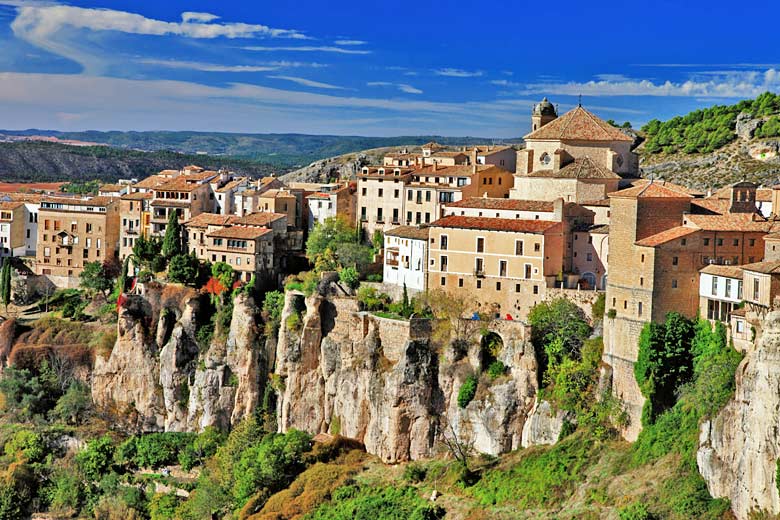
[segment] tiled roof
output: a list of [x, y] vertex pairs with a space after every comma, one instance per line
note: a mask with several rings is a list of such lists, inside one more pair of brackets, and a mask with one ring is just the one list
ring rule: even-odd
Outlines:
[[774, 232], [776, 233], [771, 233], [764, 236], [763, 239], [766, 240], [780, 240], [780, 232]]
[[240, 178], [229, 182], [223, 186], [217, 189], [216, 191], [222, 193], [229, 191], [237, 187], [247, 180], [244, 178]]
[[457, 157], [462, 156], [466, 157], [468, 155], [464, 152], [458, 151], [438, 151], [440, 152], [436, 152], [432, 155], [435, 157]]
[[755, 213], [730, 213], [722, 215], [701, 215], [689, 214], [684, 217], [689, 223], [698, 228], [707, 231], [726, 231], [749, 232], [769, 232], [773, 227], [773, 223], [768, 221], [762, 217]]
[[101, 207], [106, 206], [117, 200], [116, 198], [101, 196], [85, 198], [77, 197], [61, 197], [45, 196], [40, 200], [43, 202], [55, 202], [70, 205], [74, 205], [96, 207], [94, 206]]
[[766, 274], [780, 274], [780, 261], [775, 261], [771, 262], [767, 261], [742, 265], [741, 267], [744, 271], [748, 271], [761, 273]]
[[770, 188], [758, 188], [756, 191], [756, 201], [761, 202], [772, 202], [772, 194], [773, 190]]
[[668, 198], [689, 199], [693, 198], [690, 194], [674, 185], [661, 182], [649, 182], [647, 183], [641, 183], [636, 186], [607, 194], [611, 198], [615, 197], [622, 198]]
[[710, 213], [721, 214], [728, 213], [731, 205], [730, 200], [726, 200], [717, 198], [707, 198], [703, 199], [694, 199], [691, 201], [692, 209], [694, 210], [700, 209], [699, 213]]
[[655, 247], [697, 232], [700, 230], [694, 228], [683, 226], [678, 226], [645, 238], [636, 242], [637, 246]]
[[605, 198], [605, 199], [596, 200], [584, 202], [580, 205], [585, 206], [592, 206], [609, 207], [610, 203], [609, 198]]
[[26, 193], [4, 192], [0, 192], [0, 201], [4, 201], [8, 202], [11, 201], [18, 202], [39, 203], [42, 197], [41, 194]]
[[223, 215], [211, 213], [201, 213], [184, 223], [185, 226], [192, 227], [206, 228], [206, 227], [214, 225], [225, 225], [229, 224], [232, 217], [234, 216], [228, 215]]
[[556, 178], [579, 179], [620, 179], [620, 176], [610, 170], [595, 163], [588, 157], [576, 159], [558, 170], [549, 170], [545, 169], [533, 171], [527, 175], [530, 177]]
[[268, 212], [257, 212], [242, 216], [232, 216], [230, 222], [232, 224], [237, 224], [251, 226], [267, 226], [276, 221], [287, 218], [287, 215], [283, 214]]
[[700, 273], [708, 274], [730, 278], [741, 279], [743, 275], [743, 269], [739, 266], [714, 264], [710, 264], [700, 270]]
[[170, 181], [169, 178], [157, 175], [153, 175], [146, 178], [133, 185], [133, 187], [138, 188], [142, 188], [146, 189], [153, 188], [159, 185]]
[[261, 227], [230, 226], [219, 229], [207, 234], [208, 237], [219, 238], [230, 238], [252, 240], [272, 232], [270, 229]]
[[295, 198], [295, 196], [290, 192], [286, 190], [278, 189], [271, 189], [262, 193], [261, 196], [263, 198]]
[[106, 192], [121, 192], [124, 188], [125, 190], [125, 186], [117, 184], [105, 184], [99, 186], [99, 191]]
[[748, 310], [744, 307], [741, 307], [741, 308], [733, 310], [730, 314], [733, 316], [738, 316], [745, 317], [746, 315], [746, 310]]
[[573, 140], [596, 141], [624, 141], [633, 142], [633, 139], [608, 123], [580, 106], [574, 109], [525, 136], [524, 139], [529, 140], [535, 139], [544, 140]]
[[181, 176], [154, 187], [154, 191], [168, 191], [189, 192], [194, 191], [205, 185], [194, 182], [188, 182], [187, 177]]
[[[414, 170], [414, 175], [424, 175], [428, 176], [432, 175], [445, 176], [468, 176], [472, 175], [474, 170], [473, 165], [460, 165], [446, 166], [438, 165], [434, 171], [434, 166], [430, 165]], [[485, 172], [495, 170], [499, 170], [509, 172], [495, 165], [477, 165], [477, 172]]]
[[310, 199], [314, 199], [329, 200], [331, 195], [334, 193], [319, 192], [315, 192], [305, 198]]
[[25, 205], [23, 201], [15, 201], [7, 202], [9, 201], [5, 202], [0, 202], [0, 209], [3, 210], [14, 210]]
[[487, 146], [483, 145], [479, 145], [472, 148], [467, 148], [466, 153], [472, 153], [475, 148], [477, 151], [478, 155], [486, 156], [506, 150], [513, 147], [510, 145], [497, 145], [493, 146], [489, 145]]
[[136, 192], [132, 193], [125, 194], [120, 197], [123, 200], [145, 200], [153, 198], [153, 193], [149, 192]]
[[185, 174], [184, 177], [185, 179], [194, 180], [205, 180], [210, 179], [219, 175], [219, 172], [214, 171], [210, 171], [200, 171], [193, 173]]
[[190, 207], [192, 203], [188, 201], [177, 200], [173, 199], [156, 199], [149, 203], [151, 206], [158, 207], [174, 207], [185, 208]]
[[509, 199], [499, 198], [476, 197], [471, 197], [456, 202], [447, 204], [446, 208], [467, 208], [497, 210], [527, 211], [548, 212], [552, 212], [554, 208], [554, 203], [545, 201]]
[[434, 221], [429, 226], [434, 227], [472, 229], [494, 231], [521, 232], [534, 233], [542, 233], [554, 227], [562, 225], [560, 222], [539, 220], [511, 219], [479, 217], [459, 216], [452, 215]]
[[433, 141], [425, 144], [420, 147], [423, 149], [439, 149], [443, 148], [441, 145]]
[[403, 238], [421, 240], [427, 240], [429, 236], [430, 227], [401, 226], [389, 230], [385, 232], [385, 236], [393, 236]]
[[588, 231], [593, 234], [609, 234], [609, 230], [610, 226], [605, 224], [603, 225], [595, 225], [589, 228]]

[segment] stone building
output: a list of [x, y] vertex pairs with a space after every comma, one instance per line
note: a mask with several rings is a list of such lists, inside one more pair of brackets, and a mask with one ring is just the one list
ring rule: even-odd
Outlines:
[[308, 208], [308, 229], [311, 230], [316, 223], [323, 223], [326, 219], [341, 215], [350, 223], [354, 222], [356, 217], [356, 189], [354, 185], [346, 184], [322, 185], [313, 193], [306, 197]]
[[609, 193], [618, 189], [622, 178], [638, 177], [638, 157], [631, 150], [633, 139], [580, 106], [559, 117], [554, 107], [546, 100], [535, 106], [532, 115], [532, 132], [525, 136], [526, 148], [517, 152], [516, 173], [511, 198], [531, 200], [553, 200], [560, 197], [569, 202], [583, 202], [601, 200]]
[[405, 285], [410, 293], [426, 291], [427, 282], [428, 243], [430, 228], [426, 227], [401, 226], [385, 232], [384, 240], [383, 282], [401, 287]]
[[36, 259], [36, 274], [48, 276], [58, 287], [78, 287], [78, 277], [86, 263], [98, 261], [103, 262], [116, 256], [118, 252], [120, 217], [118, 199], [101, 197], [69, 198], [63, 197], [43, 197], [40, 205]]

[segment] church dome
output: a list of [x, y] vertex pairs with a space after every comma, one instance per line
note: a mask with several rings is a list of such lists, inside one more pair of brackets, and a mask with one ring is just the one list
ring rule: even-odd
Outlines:
[[554, 105], [547, 100], [546, 96], [540, 103], [534, 105], [533, 114], [536, 115], [550, 115], [554, 116], [557, 115]]

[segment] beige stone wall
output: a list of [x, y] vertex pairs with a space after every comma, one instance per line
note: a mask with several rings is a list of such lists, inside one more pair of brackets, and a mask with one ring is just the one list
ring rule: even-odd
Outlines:
[[529, 177], [519, 175], [514, 177], [514, 187], [511, 192], [510, 198], [524, 200], [535, 200], [552, 201], [558, 198], [562, 198], [567, 202], [575, 202], [580, 203], [601, 200], [607, 197], [607, 194], [617, 190], [619, 180], [606, 179], [602, 181], [596, 180], [583, 180], [563, 178]]
[[[371, 237], [376, 229], [385, 231], [398, 225], [393, 223], [393, 214], [396, 209], [399, 223], [405, 216], [403, 212], [404, 183], [402, 178], [388, 177], [383, 179], [359, 177], [358, 182], [356, 217], [365, 231], [367, 237]], [[382, 208], [382, 219], [378, 221], [378, 208]], [[365, 208], [365, 221], [361, 217], [363, 208]]]
[[11, 219], [4, 219], [0, 218], [0, 225], [5, 225], [9, 226], [8, 232], [2, 234], [9, 239], [8, 243], [1, 243], [0, 248], [8, 248], [10, 255], [15, 249], [25, 247], [25, 225], [26, 227], [25, 217], [26, 213], [24, 204], [11, 210], [2, 210], [3, 213], [8, 213]]
[[595, 277], [596, 284], [594, 288], [602, 290], [606, 289], [603, 283], [603, 277], [607, 272], [607, 262], [609, 251], [609, 234], [593, 234], [589, 232], [573, 232], [573, 247], [572, 270], [576, 273], [583, 275], [587, 273], [592, 273]]

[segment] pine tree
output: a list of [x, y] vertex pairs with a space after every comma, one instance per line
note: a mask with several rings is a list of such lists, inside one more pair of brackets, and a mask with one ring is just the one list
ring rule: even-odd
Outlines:
[[175, 256], [182, 254], [182, 250], [181, 227], [179, 223], [177, 211], [170, 211], [168, 221], [162, 247], [162, 254], [166, 259], [170, 259]]

